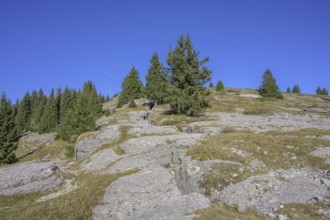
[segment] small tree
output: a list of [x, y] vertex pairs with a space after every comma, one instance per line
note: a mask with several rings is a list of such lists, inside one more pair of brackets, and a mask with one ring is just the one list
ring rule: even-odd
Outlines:
[[210, 82], [209, 87], [210, 88], [214, 88], [214, 86], [212, 82]]
[[268, 69], [264, 72], [263, 77], [263, 79], [260, 87], [259, 90], [260, 95], [264, 97], [268, 97], [283, 98], [283, 97], [280, 91], [279, 92], [279, 88], [276, 83], [276, 79], [273, 76], [272, 72]]
[[222, 81], [220, 79], [217, 83], [216, 87], [216, 91], [220, 91], [224, 89], [224, 86]]
[[122, 90], [117, 107], [121, 107], [132, 99], [137, 99], [142, 97], [143, 95], [143, 85], [140, 79], [139, 78], [139, 74], [135, 67], [132, 67], [131, 71], [128, 74], [124, 79], [123, 83], [122, 84]]
[[134, 100], [135, 99], [132, 99], [129, 104], [128, 107], [131, 108], [136, 108], [137, 106]]
[[164, 102], [165, 98], [167, 95], [167, 90], [166, 92], [167, 84], [167, 75], [166, 75], [164, 66], [160, 63], [157, 52], [156, 54], [155, 52], [152, 57], [150, 62], [150, 66], [148, 70], [148, 74], [146, 76], [146, 84], [145, 91], [146, 97], [150, 100], [159, 104], [165, 103]]
[[290, 87], [287, 87], [287, 88], [286, 92], [289, 93], [291, 93], [291, 91]]
[[328, 92], [326, 88], [323, 88], [322, 91], [322, 95], [324, 95], [328, 96]]
[[316, 90], [316, 94], [318, 95], [322, 95], [322, 89], [318, 86]]
[[179, 44], [173, 49], [175, 50], [170, 49], [166, 60], [169, 67], [169, 78], [168, 95], [167, 100], [170, 105], [172, 110], [180, 114], [185, 114], [191, 116], [199, 115], [208, 104], [207, 96], [208, 92], [203, 85], [211, 80], [211, 71], [204, 65], [209, 59], [198, 60], [199, 52], [193, 49], [192, 43], [189, 35], [187, 35], [185, 39], [182, 35], [177, 42]]
[[292, 93], [295, 93], [300, 94], [301, 93], [300, 89], [298, 85], [294, 85], [293, 90], [292, 88]]

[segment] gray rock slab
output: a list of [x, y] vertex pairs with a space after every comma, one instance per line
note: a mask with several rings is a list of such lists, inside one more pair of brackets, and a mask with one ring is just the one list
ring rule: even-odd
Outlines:
[[173, 134], [178, 132], [178, 129], [174, 126], [157, 126], [148, 125], [144, 126], [136, 127], [129, 129], [128, 134], [138, 136], [147, 135], [160, 134], [162, 135], [167, 134]]
[[133, 138], [127, 141], [120, 146], [124, 149], [124, 150], [126, 154], [136, 154], [150, 151], [151, 150], [161, 146], [167, 146], [169, 145], [174, 146], [178, 148], [188, 148], [194, 145], [206, 135], [202, 134], [192, 133], [194, 134], [182, 134], [163, 136], [148, 136], [136, 138]]
[[173, 176], [163, 167], [156, 165], [144, 169], [135, 174], [121, 178], [112, 183], [107, 189], [106, 193], [103, 200], [103, 204], [96, 206], [93, 211], [93, 218], [96, 219], [186, 219], [185, 214], [199, 209], [208, 207], [209, 203], [208, 199], [198, 193], [186, 195], [182, 195], [180, 191], [176, 186]]
[[319, 148], [311, 152], [310, 154], [317, 157], [323, 158], [325, 159], [325, 163], [330, 164], [330, 147], [323, 147]]
[[98, 148], [99, 147], [109, 142], [118, 140], [119, 139], [121, 134], [118, 125], [112, 125], [104, 128], [100, 131], [91, 132], [90, 135], [85, 138], [81, 139], [78, 139], [77, 143], [75, 144], [75, 148], [77, 152], [77, 159], [79, 160], [88, 155]]
[[43, 191], [54, 189], [60, 187], [62, 181], [55, 173], [58, 167], [50, 163], [43, 163], [32, 161], [33, 162], [28, 162], [9, 167], [3, 168], [0, 169], [0, 195], [8, 195], [23, 194], [32, 192]]
[[92, 156], [81, 163], [80, 168], [84, 170], [93, 171], [103, 169], [110, 165], [112, 163], [120, 159], [120, 155], [119, 157], [112, 149], [106, 149], [93, 154]]
[[325, 171], [314, 171], [306, 169], [291, 169], [289, 170], [283, 170], [273, 171], [267, 174], [260, 175], [251, 177], [242, 182], [228, 186], [217, 195], [214, 200], [231, 205], [237, 205], [239, 210], [245, 210], [249, 207], [254, 206], [260, 212], [266, 214], [278, 209], [279, 209], [282, 204], [291, 203], [304, 203], [312, 201], [314, 197], [323, 198], [328, 195], [327, 188], [321, 181], [322, 176], [326, 176]]

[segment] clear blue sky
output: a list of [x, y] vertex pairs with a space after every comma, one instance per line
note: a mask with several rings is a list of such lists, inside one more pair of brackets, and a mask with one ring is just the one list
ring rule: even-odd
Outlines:
[[215, 84], [220, 78], [226, 87], [247, 88], [258, 88], [264, 71], [270, 67], [282, 91], [286, 90], [287, 86], [299, 85], [303, 93], [314, 93], [317, 86], [325, 87], [330, 91], [330, 0], [189, 0], [94, 0], [39, 0], [0, 0], [0, 92], [5, 91], [11, 99], [22, 98], [25, 92], [42, 87], [47, 94], [54, 88], [67, 86], [79, 89], [85, 81], [92, 80], [100, 93], [112, 95], [120, 90], [121, 82], [134, 64], [137, 68], [143, 81], [148, 68], [151, 56], [157, 50], [161, 60], [165, 65], [165, 58], [170, 45], [175, 46], [180, 35], [190, 33], [195, 48], [201, 52], [200, 58], [210, 56], [210, 62], [206, 65], [214, 72], [212, 77]]

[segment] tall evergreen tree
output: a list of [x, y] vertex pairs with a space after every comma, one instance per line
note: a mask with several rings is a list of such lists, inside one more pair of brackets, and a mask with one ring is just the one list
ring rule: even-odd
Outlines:
[[143, 85], [140, 79], [139, 78], [139, 74], [136, 68], [134, 67], [132, 67], [132, 68], [126, 77], [125, 77], [121, 87], [122, 87], [122, 90], [117, 107], [121, 107], [125, 104], [127, 104], [130, 100], [140, 98], [143, 96]]
[[194, 49], [189, 35], [187, 35], [185, 39], [183, 35], [177, 40], [177, 45], [174, 50], [170, 49], [166, 61], [169, 67], [169, 78], [170, 84], [168, 87], [168, 95], [167, 100], [171, 107], [171, 109], [181, 114], [184, 114], [192, 116], [199, 115], [208, 104], [207, 97], [208, 93], [203, 85], [211, 80], [211, 71], [203, 65], [210, 59], [208, 58], [201, 60], [198, 59], [199, 53]]
[[150, 100], [159, 104], [165, 103], [164, 102], [164, 100], [167, 95], [166, 89], [167, 87], [167, 75], [166, 75], [164, 66], [160, 63], [157, 52], [152, 55], [152, 57], [150, 62], [150, 66], [148, 70], [148, 74], [146, 76], [146, 84], [145, 91], [146, 97]]
[[73, 108], [75, 101], [75, 99], [73, 91], [68, 88], [68, 86], [66, 86], [63, 92], [60, 103], [60, 125], [62, 125], [64, 123], [65, 119], [69, 112]]
[[45, 133], [55, 131], [55, 130], [57, 123], [57, 114], [55, 97], [54, 93], [54, 89], [52, 89], [52, 90], [46, 104], [43, 115], [42, 116], [38, 130], [39, 133]]
[[15, 121], [16, 122], [17, 130], [20, 132], [25, 130], [26, 131], [30, 129], [29, 125], [31, 114], [31, 98], [29, 92], [27, 92], [24, 96], [22, 100], [19, 105], [18, 110]]
[[210, 82], [209, 87], [210, 88], [214, 88], [214, 86], [212, 82]]
[[322, 91], [322, 93], [320, 94], [328, 96], [328, 92], [326, 88], [323, 88]]
[[316, 94], [318, 95], [322, 95], [322, 89], [318, 86], [316, 90]]
[[[33, 120], [34, 119], [37, 126], [38, 127], [40, 123], [47, 101], [47, 96], [44, 94], [42, 89], [41, 88], [38, 92], [38, 105], [32, 116]], [[36, 127], [34, 130], [37, 129]]]
[[300, 94], [301, 93], [300, 89], [298, 85], [294, 85], [293, 90], [292, 88], [292, 93], [295, 93]]
[[216, 91], [220, 91], [224, 90], [224, 86], [222, 81], [220, 79], [217, 83], [216, 87]]
[[290, 87], [287, 87], [287, 88], [286, 92], [289, 93], [291, 93], [291, 91]]
[[16, 157], [15, 156], [14, 151], [17, 147], [18, 135], [17, 131], [15, 127], [15, 112], [10, 102], [7, 98], [5, 94], [6, 93], [3, 93], [0, 100], [0, 164], [6, 164], [11, 163], [16, 161]]
[[38, 95], [37, 91], [35, 90], [33, 90], [31, 94], [30, 108], [31, 112], [30, 115], [29, 128], [30, 126], [31, 130], [35, 130], [37, 127], [37, 123], [34, 116], [35, 116], [35, 113], [38, 107], [39, 102]]
[[280, 91], [279, 92], [279, 88], [276, 83], [276, 79], [273, 76], [272, 72], [268, 69], [264, 72], [263, 77], [263, 79], [260, 87], [259, 90], [260, 95], [264, 97], [268, 97], [283, 98], [283, 97]]
[[56, 109], [57, 121], [57, 125], [61, 124], [60, 123], [60, 109], [61, 105], [62, 93], [60, 88], [58, 88], [56, 93], [55, 100]]

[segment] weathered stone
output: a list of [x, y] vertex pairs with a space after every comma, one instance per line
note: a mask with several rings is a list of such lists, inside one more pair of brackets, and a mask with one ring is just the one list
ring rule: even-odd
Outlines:
[[103, 169], [110, 165], [114, 162], [118, 160], [120, 157], [111, 149], [106, 149], [99, 152], [98, 152], [93, 155], [88, 159], [81, 163], [80, 168], [86, 170], [93, 171]]
[[120, 134], [119, 127], [118, 125], [113, 125], [102, 129], [101, 131], [90, 132], [87, 136], [88, 137], [82, 138], [80, 137], [75, 145], [77, 160], [79, 160], [88, 155], [98, 148], [99, 147], [109, 142], [117, 140], [120, 138]]
[[61, 180], [55, 173], [58, 168], [57, 166], [51, 163], [43, 163], [32, 161], [9, 167], [0, 169], [0, 195], [10, 195], [27, 193], [41, 191], [49, 190], [57, 188], [61, 185]]
[[129, 128], [128, 134], [131, 135], [139, 136], [144, 135], [148, 135], [159, 134], [163, 135], [168, 134], [174, 134], [178, 132], [178, 129], [174, 126], [157, 126], [147, 125], [145, 126], [134, 127], [130, 129]]

